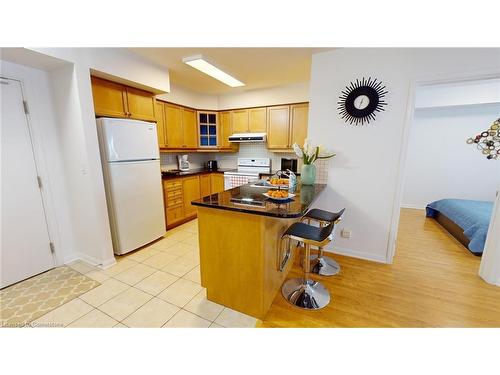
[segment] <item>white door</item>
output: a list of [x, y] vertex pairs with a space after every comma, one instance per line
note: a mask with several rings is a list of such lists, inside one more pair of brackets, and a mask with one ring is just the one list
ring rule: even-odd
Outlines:
[[1, 263], [0, 287], [4, 287], [42, 272], [54, 267], [54, 259], [50, 249], [50, 242], [40, 188], [38, 184], [36, 166], [29, 127], [23, 104], [23, 95], [20, 81], [0, 77], [1, 125]]
[[123, 254], [138, 248], [164, 235], [166, 230], [165, 223], [162, 182], [161, 181], [160, 161], [155, 159], [150, 161], [126, 162], [107, 163], [107, 189], [112, 229], [114, 252], [118, 254]]
[[103, 158], [109, 161], [125, 161], [159, 159], [159, 153], [157, 137], [156, 124], [148, 122], [133, 120], [105, 118], [99, 118], [97, 123], [100, 139], [101, 148], [105, 151]]

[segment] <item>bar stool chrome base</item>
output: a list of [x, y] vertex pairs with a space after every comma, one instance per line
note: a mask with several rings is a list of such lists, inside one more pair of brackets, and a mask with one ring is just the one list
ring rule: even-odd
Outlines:
[[328, 290], [319, 282], [312, 280], [307, 281], [302, 278], [294, 278], [286, 281], [282, 287], [282, 294], [289, 303], [303, 309], [312, 310], [320, 309], [328, 305], [330, 301], [330, 295]]
[[332, 276], [338, 274], [340, 271], [340, 265], [333, 259], [329, 257], [325, 256], [318, 257], [314, 256], [311, 256], [310, 259], [313, 263], [311, 267], [311, 273], [312, 273], [324, 276]]

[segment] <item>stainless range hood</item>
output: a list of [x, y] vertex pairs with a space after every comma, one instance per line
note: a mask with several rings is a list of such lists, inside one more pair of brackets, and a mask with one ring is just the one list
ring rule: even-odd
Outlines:
[[229, 137], [229, 142], [238, 143], [249, 143], [266, 142], [266, 133], [237, 133], [230, 136]]

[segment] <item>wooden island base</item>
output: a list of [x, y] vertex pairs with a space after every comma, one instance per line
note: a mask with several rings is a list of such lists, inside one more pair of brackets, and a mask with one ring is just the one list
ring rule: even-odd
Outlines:
[[207, 299], [259, 319], [264, 318], [289, 271], [293, 262], [293, 255], [289, 260], [282, 273], [279, 270], [280, 257], [285, 253], [280, 255], [279, 246], [281, 236], [290, 225], [299, 219], [289, 218], [285, 219], [203, 207], [198, 207], [201, 283], [207, 290]]

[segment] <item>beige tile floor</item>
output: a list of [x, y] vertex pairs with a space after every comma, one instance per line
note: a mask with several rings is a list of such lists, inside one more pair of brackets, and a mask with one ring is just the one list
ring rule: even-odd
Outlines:
[[200, 275], [198, 241], [197, 219], [167, 232], [164, 238], [130, 254], [118, 257], [115, 265], [105, 270], [101, 270], [79, 261], [69, 266], [91, 278], [97, 280], [101, 285], [66, 304], [37, 319], [33, 326], [42, 326], [57, 323], [65, 327], [153, 327], [232, 328], [255, 327], [256, 319], [207, 300], [206, 291], [200, 284]]

